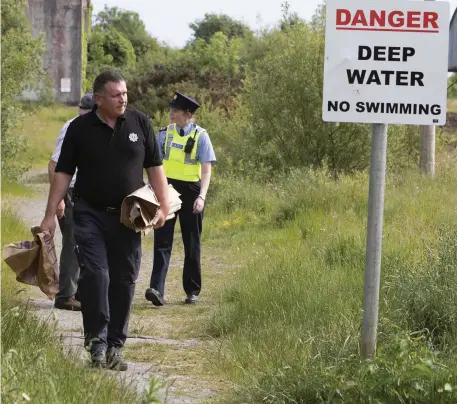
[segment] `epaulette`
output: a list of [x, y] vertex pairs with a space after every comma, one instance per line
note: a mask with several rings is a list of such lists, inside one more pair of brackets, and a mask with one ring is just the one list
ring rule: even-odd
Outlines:
[[163, 131], [167, 131], [167, 126], [163, 126], [159, 128], [159, 132]]

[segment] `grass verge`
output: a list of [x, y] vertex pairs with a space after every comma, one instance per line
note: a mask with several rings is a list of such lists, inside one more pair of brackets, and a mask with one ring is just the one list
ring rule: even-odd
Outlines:
[[456, 319], [457, 313], [457, 226], [455, 185], [457, 174], [455, 166], [440, 169], [434, 181], [411, 172], [388, 176], [386, 188], [378, 355], [375, 361], [363, 362], [358, 354], [362, 308], [368, 180], [367, 174], [343, 177], [335, 183], [323, 172], [295, 172], [273, 184], [261, 185], [241, 181], [221, 180], [212, 188], [212, 212], [208, 217], [206, 239], [226, 245], [236, 263], [242, 263], [232, 281], [226, 284], [208, 331], [213, 337], [222, 337], [224, 361], [219, 365], [225, 367], [239, 387], [229, 398], [228, 402], [277, 403], [453, 403], [457, 401]]
[[[19, 300], [20, 292], [23, 287], [15, 281], [13, 272], [2, 262], [1, 336], [2, 340], [2, 355], [1, 394], [2, 402], [17, 403], [29, 401], [39, 403], [140, 403], [141, 400], [134, 389], [127, 385], [122, 385], [110, 373], [93, 370], [63, 351], [54, 325], [50, 322], [43, 322], [33, 315], [28, 306]], [[30, 234], [18, 217], [10, 209], [3, 209], [1, 214], [2, 222], [2, 243], [30, 239]]]
[[16, 197], [29, 197], [33, 195], [33, 191], [25, 185], [14, 182], [9, 181], [6, 179], [2, 179], [1, 184], [1, 194], [2, 198], [5, 198], [13, 196]]
[[27, 139], [29, 146], [26, 152], [19, 156], [20, 160], [28, 162], [36, 169], [46, 167], [55, 148], [56, 141], [61, 128], [66, 121], [77, 116], [77, 108], [60, 105], [56, 104], [48, 107], [37, 108], [36, 113], [29, 116], [24, 120], [22, 127], [18, 130], [18, 134], [22, 135]]

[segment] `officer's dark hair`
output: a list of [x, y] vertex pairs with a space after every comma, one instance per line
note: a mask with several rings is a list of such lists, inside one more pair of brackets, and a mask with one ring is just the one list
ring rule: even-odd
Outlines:
[[105, 71], [98, 75], [95, 79], [93, 85], [93, 93], [103, 93], [105, 88], [106, 83], [111, 82], [117, 83], [125, 81], [125, 79], [119, 73], [110, 71]]

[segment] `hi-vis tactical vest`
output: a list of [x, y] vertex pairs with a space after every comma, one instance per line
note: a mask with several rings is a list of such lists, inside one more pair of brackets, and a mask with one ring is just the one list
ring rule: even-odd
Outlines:
[[[186, 136], [180, 136], [177, 130], [177, 124], [171, 124], [167, 126], [164, 146], [164, 150], [163, 162], [165, 173], [168, 178], [184, 181], [193, 182], [199, 181], [201, 177], [201, 165], [196, 157], [198, 141], [200, 134], [206, 130], [197, 126]], [[190, 137], [194, 138], [195, 143], [191, 153], [185, 153], [184, 149], [188, 140]]]

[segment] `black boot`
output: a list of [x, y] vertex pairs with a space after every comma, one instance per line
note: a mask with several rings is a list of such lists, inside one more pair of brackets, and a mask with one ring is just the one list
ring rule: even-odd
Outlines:
[[110, 347], [107, 352], [106, 355], [106, 368], [108, 369], [120, 371], [126, 371], [128, 368], [128, 364], [122, 359], [120, 348], [116, 347]]
[[149, 301], [155, 306], [163, 306], [164, 304], [163, 297], [161, 293], [155, 289], [151, 288], [150, 288], [146, 290], [145, 294], [145, 298]]
[[95, 368], [105, 368], [106, 366], [106, 349], [104, 346], [96, 345], [92, 347], [90, 351], [91, 355], [91, 366]]

